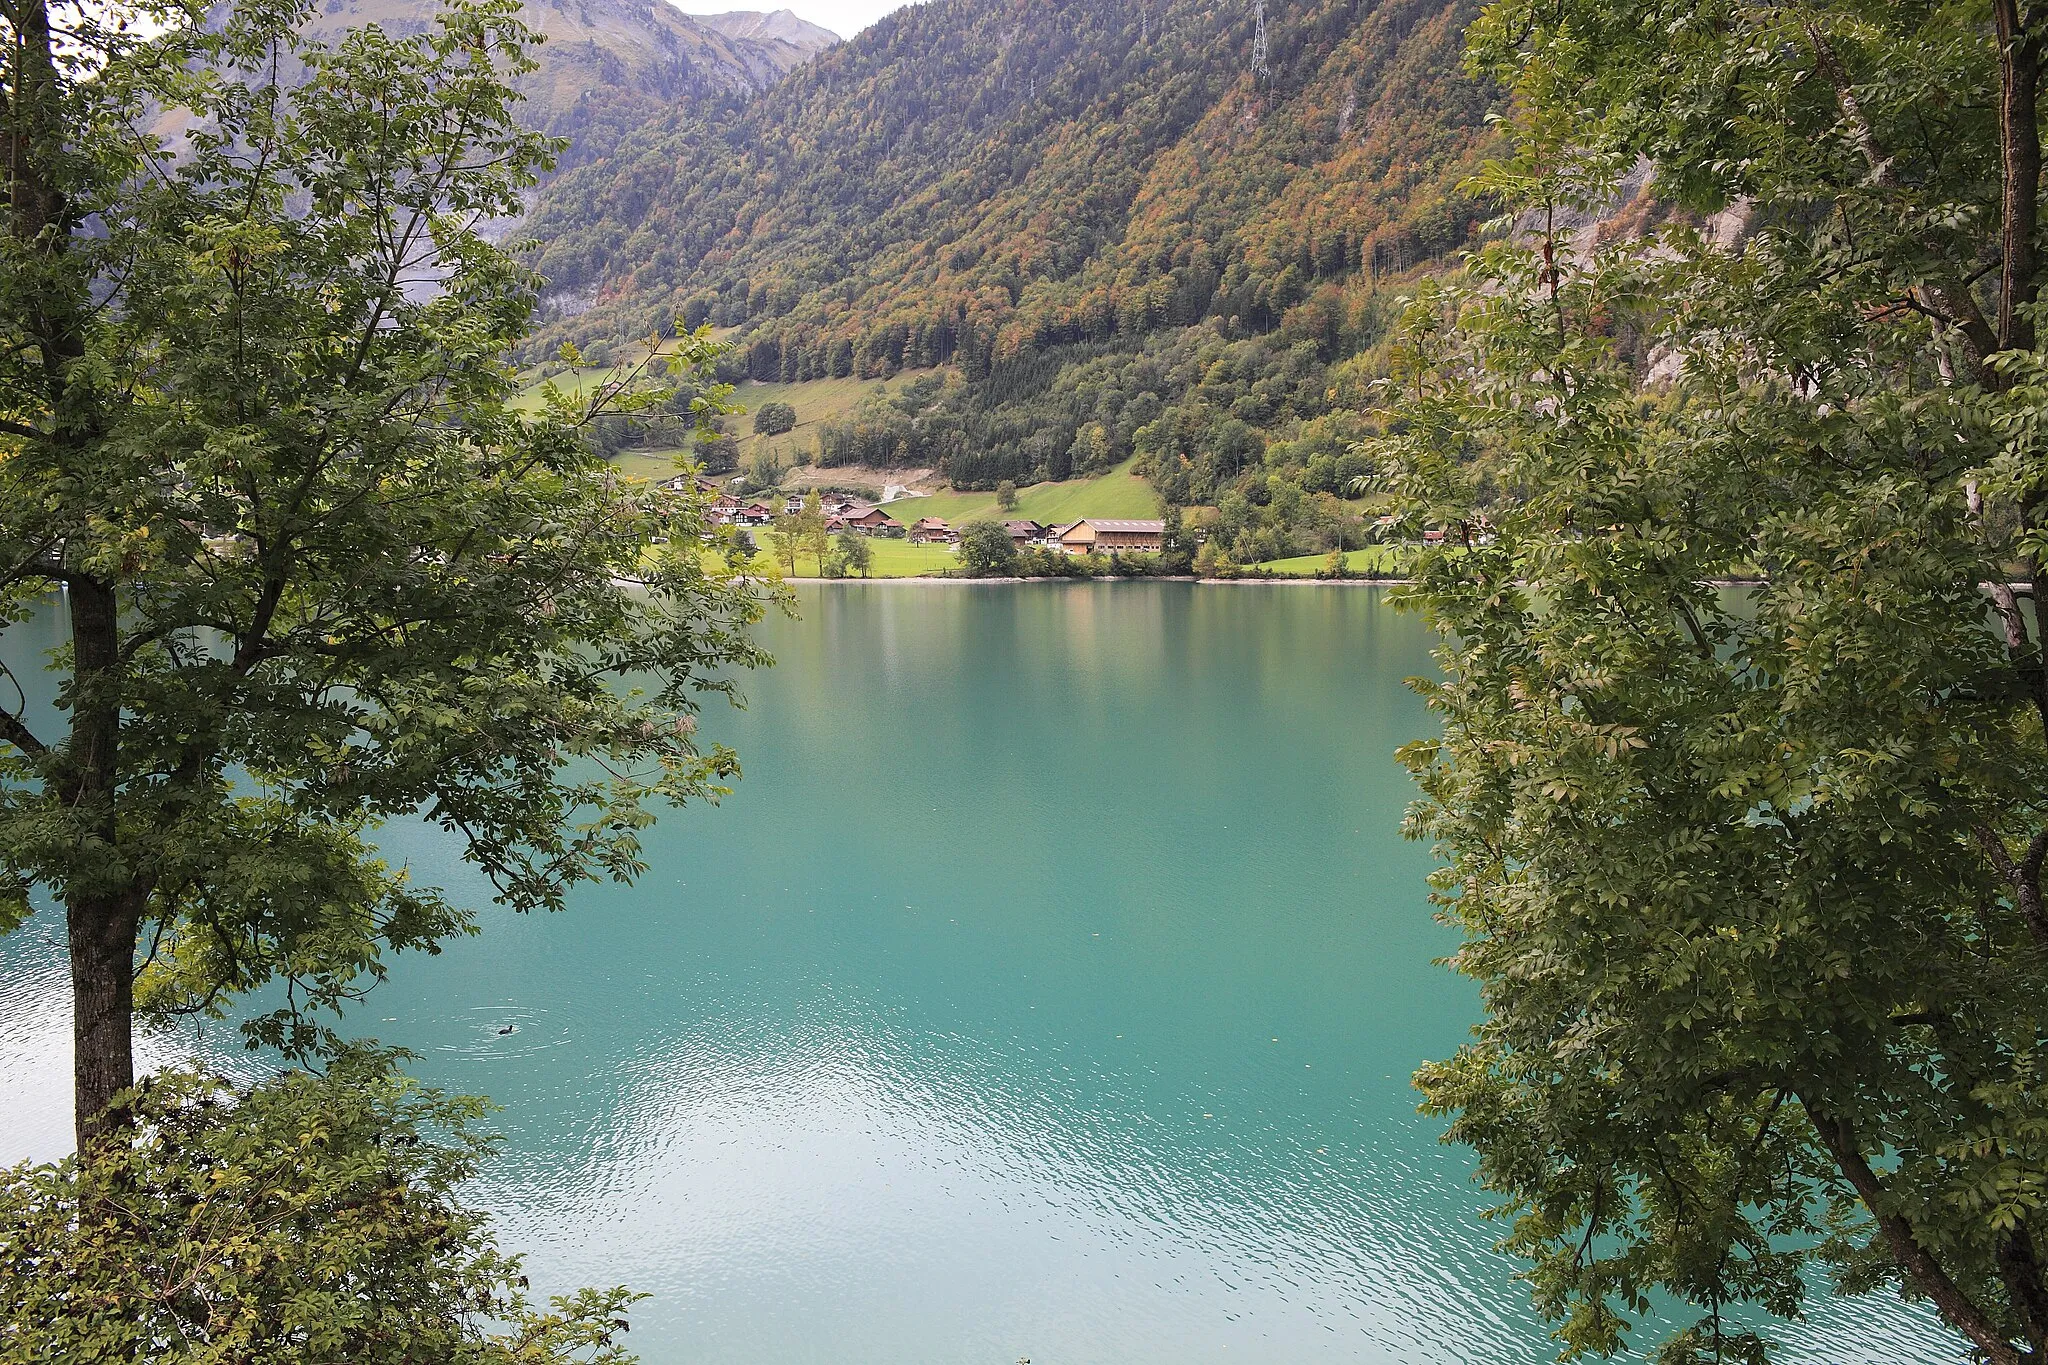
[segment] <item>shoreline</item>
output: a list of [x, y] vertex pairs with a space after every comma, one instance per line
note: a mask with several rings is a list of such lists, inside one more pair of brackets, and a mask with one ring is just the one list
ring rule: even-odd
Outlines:
[[1309, 577], [1235, 578], [1198, 578], [1186, 576], [1016, 577], [960, 578], [925, 576], [902, 576], [879, 578], [784, 577], [781, 581], [787, 584], [972, 586], [997, 585], [1117, 583], [1175, 583], [1204, 586], [1386, 587], [1410, 585], [1413, 580], [1386, 578], [1320, 579]]

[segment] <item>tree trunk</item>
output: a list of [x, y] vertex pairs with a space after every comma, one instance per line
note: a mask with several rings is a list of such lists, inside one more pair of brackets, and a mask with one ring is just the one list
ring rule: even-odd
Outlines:
[[115, 591], [86, 574], [71, 579], [69, 596], [75, 673], [71, 702], [71, 730], [65, 764], [64, 795], [77, 820], [83, 856], [64, 892], [74, 1003], [74, 1109], [79, 1145], [121, 1117], [108, 1112], [113, 1097], [133, 1084], [132, 1003], [140, 898], [135, 894], [133, 872], [121, 865], [116, 811], [121, 715], [118, 603]]
[[67, 906], [68, 941], [73, 992], [75, 1136], [82, 1152], [95, 1137], [124, 1123], [124, 1114], [112, 1108], [113, 1099], [134, 1084], [132, 1011], [133, 1005], [133, 962], [138, 920], [123, 898], [77, 896]]
[[2024, 313], [2037, 294], [2035, 236], [2042, 169], [2042, 155], [2038, 117], [2041, 58], [2038, 35], [2027, 27], [2019, 11], [2019, 0], [1994, 0], [1993, 11], [2000, 56], [2000, 133], [2003, 182], [2001, 236], [2002, 267], [1996, 326], [2001, 349], [2030, 349], [2034, 343], [2034, 328]]
[[[80, 1148], [122, 1118], [109, 1103], [134, 1083], [132, 1002], [142, 885], [120, 857], [117, 818], [122, 702], [118, 593], [75, 562], [84, 546], [74, 544], [66, 555], [75, 675], [69, 703], [70, 734], [51, 776], [75, 822], [76, 861], [62, 888], [74, 1000], [74, 1123]], [[15, 42], [4, 58], [14, 99], [5, 112], [6, 191], [16, 238], [60, 261], [75, 225], [60, 171], [67, 153], [63, 87], [47, 0], [20, 0]], [[86, 350], [80, 287], [59, 269], [25, 302], [25, 322], [37, 341], [52, 427], [44, 438], [62, 454], [88, 448], [102, 430], [98, 404], [78, 401], [73, 385]]]

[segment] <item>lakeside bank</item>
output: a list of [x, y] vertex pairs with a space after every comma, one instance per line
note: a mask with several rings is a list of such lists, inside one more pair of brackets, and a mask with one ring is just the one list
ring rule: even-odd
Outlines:
[[1322, 579], [1307, 577], [1196, 578], [1192, 576], [1105, 575], [1092, 577], [1045, 576], [1033, 577], [919, 577], [913, 576], [870, 578], [785, 577], [781, 581], [787, 584], [820, 585], [866, 584], [967, 586], [986, 585], [1121, 583], [1176, 583], [1203, 586], [1292, 586], [1389, 587], [1410, 585], [1411, 579]]

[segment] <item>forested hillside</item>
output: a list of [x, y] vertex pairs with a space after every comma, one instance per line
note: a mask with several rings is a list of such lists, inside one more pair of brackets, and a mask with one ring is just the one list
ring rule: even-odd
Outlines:
[[1451, 257], [1470, 241], [1485, 210], [1456, 191], [1486, 145], [1487, 94], [1460, 71], [1464, 0], [1271, 0], [1219, 5], [1182, 0], [935, 0], [906, 9], [813, 61], [743, 108], [672, 113], [627, 135], [614, 152], [556, 180], [532, 217], [554, 318], [536, 344], [645, 334], [673, 319], [738, 328], [735, 372], [781, 382], [939, 367], [915, 399], [878, 402], [820, 437], [826, 461], [934, 465], [974, 488], [1107, 468], [1137, 452], [1172, 500], [1206, 503], [1277, 449], [1304, 492], [1335, 491], [1349, 428], [1330, 408], [1353, 371], [1332, 369], [1377, 340], [1389, 312], [1384, 282]]

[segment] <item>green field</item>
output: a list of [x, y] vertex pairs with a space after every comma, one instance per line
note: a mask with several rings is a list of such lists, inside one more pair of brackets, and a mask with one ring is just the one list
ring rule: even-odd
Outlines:
[[[891, 381], [847, 378], [817, 380], [794, 384], [744, 382], [735, 387], [731, 402], [745, 411], [727, 420], [738, 441], [743, 461], [763, 442], [771, 442], [788, 458], [801, 450], [808, 457], [814, 446], [811, 429], [818, 423], [847, 415], [868, 395], [879, 389], [895, 390], [933, 371], [904, 371]], [[770, 437], [754, 435], [751, 417], [764, 404], [780, 401], [793, 406], [799, 423], [793, 431]], [[574, 399], [612, 375], [612, 370], [586, 367], [555, 375], [551, 381]], [[515, 410], [532, 414], [540, 411], [542, 382], [529, 383], [513, 400]], [[619, 460], [625, 468], [629, 457]]]
[[[1362, 576], [1374, 571], [1384, 576], [1399, 576], [1413, 563], [1414, 550], [1411, 546], [1385, 545], [1350, 551], [1345, 554], [1346, 572]], [[1329, 559], [1327, 553], [1265, 562], [1257, 566], [1261, 570], [1283, 576], [1313, 577], [1323, 572]]]
[[[574, 399], [586, 390], [593, 389], [613, 372], [608, 368], [587, 367], [564, 372], [551, 377], [551, 381], [566, 395]], [[514, 396], [509, 405], [515, 411], [528, 414], [538, 414], [542, 406], [542, 391], [547, 381], [533, 381]]]
[[622, 472], [632, 477], [658, 482], [675, 476], [680, 470], [677, 460], [685, 453], [679, 449], [659, 450], [628, 450], [619, 452], [613, 456], [612, 463]]
[[[904, 540], [873, 536], [868, 540], [873, 559], [868, 576], [872, 578], [902, 578], [942, 572], [958, 567], [958, 558], [950, 547], [913, 545]], [[816, 558], [807, 552], [797, 556], [797, 577], [822, 577]], [[756, 554], [755, 562], [761, 572], [768, 573], [775, 562], [765, 547]]]
[[949, 492], [891, 503], [885, 510], [905, 525], [927, 516], [943, 519], [956, 528], [974, 519], [1027, 519], [1050, 525], [1072, 522], [1087, 517], [1150, 519], [1159, 517], [1158, 502], [1150, 483], [1130, 472], [1130, 461], [1097, 478], [1043, 483], [1020, 489], [1017, 508], [1007, 513], [998, 510], [994, 492]]
[[[731, 401], [745, 409], [745, 415], [729, 419], [737, 435], [743, 462], [762, 442], [772, 442], [786, 456], [800, 450], [808, 456], [815, 449], [812, 428], [819, 423], [847, 415], [867, 395], [884, 386], [883, 381], [871, 379], [839, 378], [791, 384], [747, 382], [736, 387]], [[793, 431], [772, 437], [755, 436], [751, 416], [769, 402], [786, 402], [795, 409], [798, 424]], [[906, 371], [887, 385], [893, 390], [926, 372]]]

